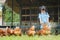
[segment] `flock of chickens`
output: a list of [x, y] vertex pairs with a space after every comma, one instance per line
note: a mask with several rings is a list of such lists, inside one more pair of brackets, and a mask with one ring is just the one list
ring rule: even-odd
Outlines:
[[[33, 36], [37, 34], [38, 35], [49, 35], [51, 33], [49, 28], [45, 25], [44, 25], [43, 29], [35, 31], [35, 26], [31, 26], [30, 28], [25, 29], [24, 30], [26, 34], [26, 35], [31, 36]], [[23, 30], [22, 32], [23, 28], [22, 30], [21, 28], [17, 27], [13, 29], [6, 27], [5, 30], [1, 29], [0, 30], [0, 36], [4, 36], [8, 35], [8, 36], [12, 35], [21, 36], [23, 34]]]

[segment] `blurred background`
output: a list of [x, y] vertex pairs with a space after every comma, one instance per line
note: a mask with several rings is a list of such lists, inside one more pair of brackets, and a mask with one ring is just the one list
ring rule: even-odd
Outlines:
[[0, 21], [1, 19], [0, 25], [3, 26], [18, 26], [22, 28], [31, 27], [29, 26], [35, 25], [37, 29], [37, 26], [39, 29], [39, 25], [40, 26], [38, 17], [39, 11], [39, 7], [43, 5], [46, 6], [48, 12], [50, 16], [50, 25], [51, 23], [52, 27], [55, 27], [60, 24], [60, 0], [0, 0], [0, 11], [1, 9], [0, 14]]

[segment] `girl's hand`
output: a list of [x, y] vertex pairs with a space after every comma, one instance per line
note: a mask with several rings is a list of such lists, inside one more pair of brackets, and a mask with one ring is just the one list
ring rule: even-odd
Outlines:
[[43, 24], [43, 22], [40, 18], [40, 24]]

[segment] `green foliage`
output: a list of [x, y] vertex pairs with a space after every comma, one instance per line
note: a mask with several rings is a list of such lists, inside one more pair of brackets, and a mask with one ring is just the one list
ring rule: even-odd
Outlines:
[[[18, 17], [20, 17], [18, 13], [15, 13], [14, 10], [12, 14], [12, 9], [8, 7], [5, 7], [4, 14], [4, 21], [7, 22], [12, 22], [12, 18], [13, 18], [13, 22], [19, 22], [20, 18]], [[12, 15], [13, 15], [13, 16], [12, 17]]]
[[20, 20], [20, 15], [19, 14], [14, 12], [13, 15], [13, 22], [19, 22]]
[[13, 24], [12, 27], [14, 25], [15, 26], [19, 25], [20, 20], [20, 16], [19, 13], [14, 12], [14, 9], [12, 12], [12, 8], [11, 8], [6, 5], [5, 6], [3, 10], [4, 10], [3, 16], [4, 20], [3, 21], [5, 22], [7, 26], [11, 25], [11, 24], [13, 20]]
[[4, 21], [7, 22], [11, 22], [12, 20], [12, 14], [11, 10], [7, 9], [6, 8], [4, 15]]

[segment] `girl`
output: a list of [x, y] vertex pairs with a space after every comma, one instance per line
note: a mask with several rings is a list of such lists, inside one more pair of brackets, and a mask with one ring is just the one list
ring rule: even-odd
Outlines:
[[40, 28], [42, 29], [44, 24], [45, 24], [49, 25], [47, 26], [50, 27], [49, 22], [49, 17], [50, 17], [48, 13], [47, 11], [46, 13], [46, 7], [44, 6], [43, 6], [39, 7], [39, 8], [41, 12], [41, 14], [40, 12], [38, 16], [41, 26]]

